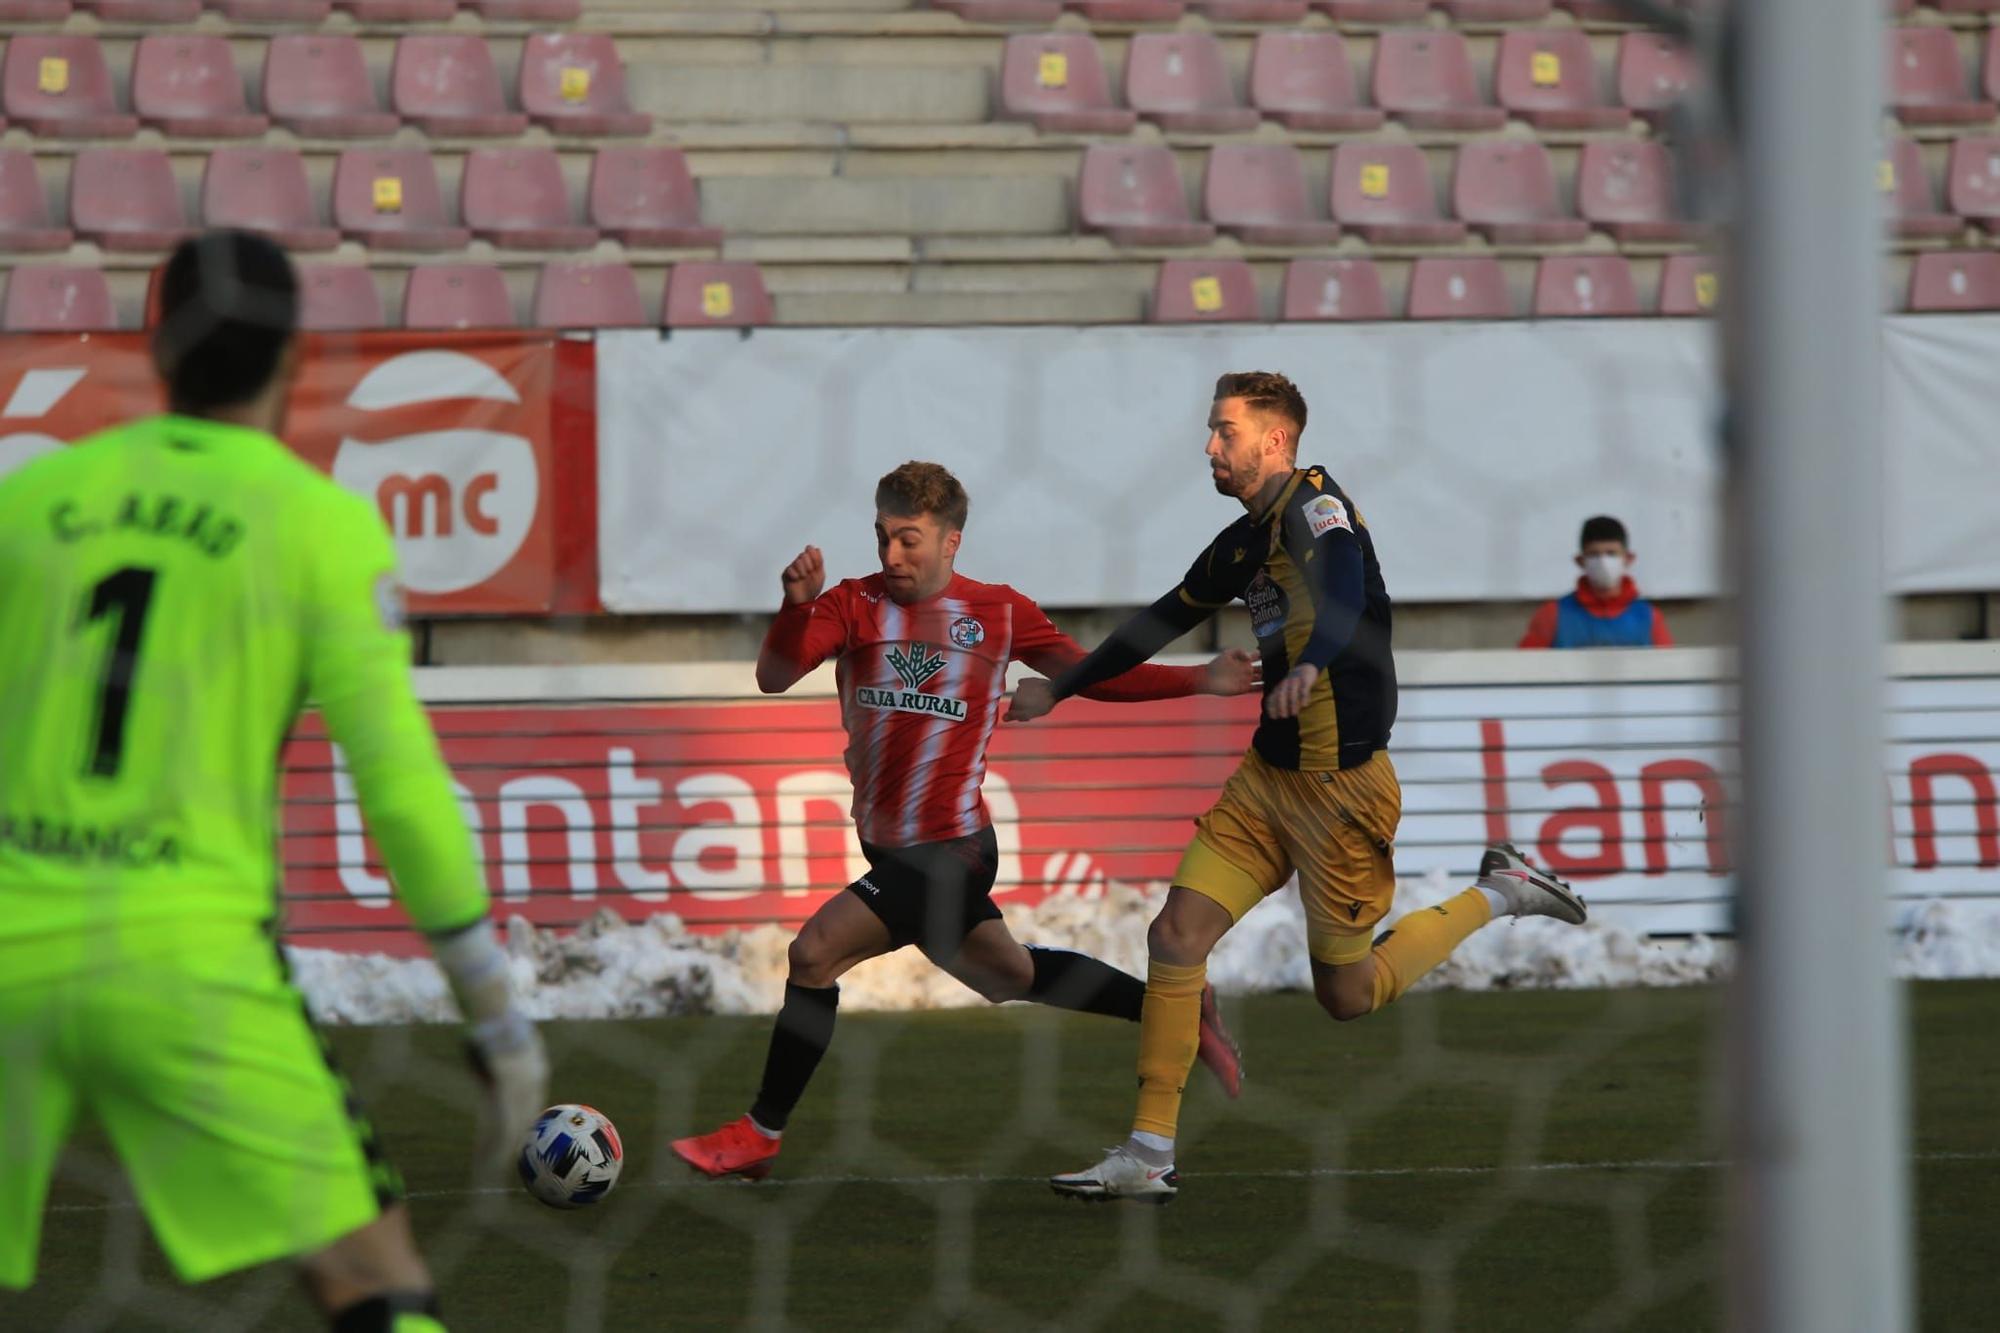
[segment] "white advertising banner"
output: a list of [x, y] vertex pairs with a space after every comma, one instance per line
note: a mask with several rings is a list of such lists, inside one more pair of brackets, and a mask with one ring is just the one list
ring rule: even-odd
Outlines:
[[[1213, 379], [1227, 369], [1278, 368], [1297, 380], [1312, 410], [1300, 457], [1326, 466], [1354, 498], [1374, 533], [1392, 596], [1404, 602], [1543, 598], [1567, 590], [1580, 520], [1602, 511], [1623, 517], [1632, 534], [1641, 586], [1654, 597], [1704, 596], [1718, 592], [1719, 484], [1710, 330], [1699, 322], [1650, 321], [1438, 325], [810, 330], [603, 334], [599, 348], [601, 593], [606, 607], [621, 612], [748, 612], [776, 605], [778, 570], [806, 543], [823, 546], [834, 578], [874, 569], [872, 488], [877, 476], [910, 457], [942, 461], [966, 481], [973, 509], [960, 567], [972, 577], [1011, 583], [1049, 606], [1140, 605], [1170, 587], [1201, 545], [1240, 511], [1213, 491], [1201, 452]], [[2000, 588], [2000, 547], [1991, 518], [2000, 464], [2000, 318], [1891, 319], [1886, 327], [1890, 477], [1855, 481], [1881, 491], [1889, 508], [1891, 582], [1902, 591]]]

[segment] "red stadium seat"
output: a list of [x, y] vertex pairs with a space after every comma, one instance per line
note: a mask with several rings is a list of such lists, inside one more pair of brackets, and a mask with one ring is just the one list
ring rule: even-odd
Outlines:
[[217, 36], [154, 34], [143, 37], [137, 45], [133, 66], [132, 93], [134, 109], [144, 122], [173, 137], [242, 138], [264, 135], [270, 124], [268, 117], [250, 112], [228, 39]]
[[1299, 152], [1288, 143], [1219, 144], [1209, 154], [1204, 181], [1204, 211], [1209, 221], [1250, 245], [1331, 245], [1339, 239], [1339, 225], [1313, 213]]
[[1934, 252], [1915, 255], [1910, 279], [1909, 309], [1918, 312], [1984, 311], [2000, 309], [2000, 251]]
[[1308, 9], [1307, 0], [1191, 0], [1191, 7], [1212, 22], [1290, 23], [1300, 21], [1306, 16]]
[[1510, 31], [1502, 36], [1495, 68], [1496, 99], [1506, 110], [1542, 130], [1597, 130], [1625, 128], [1632, 118], [1627, 110], [1602, 103], [1590, 38], [1579, 28]]
[[1553, 9], [1553, 0], [1436, 0], [1455, 23], [1528, 22], [1548, 17]]
[[462, 248], [470, 242], [470, 231], [449, 225], [433, 161], [427, 149], [360, 149], [344, 150], [337, 162], [334, 180], [334, 223], [343, 233], [376, 249], [430, 252]]
[[1980, 88], [1988, 99], [2000, 101], [2000, 26], [1989, 30], [1984, 50]]
[[1414, 144], [1398, 140], [1371, 140], [1341, 144], [1332, 155], [1330, 198], [1333, 219], [1374, 243], [1390, 245], [1453, 244], [1464, 240], [1468, 230], [1463, 223], [1441, 217], [1437, 205], [1435, 188], [1424, 151]]
[[415, 330], [451, 330], [518, 327], [513, 301], [502, 272], [496, 266], [479, 264], [424, 265], [411, 271], [403, 302], [403, 326]]
[[141, 23], [193, 23], [199, 16], [202, 0], [76, 0], [76, 7], [95, 14], [99, 21], [106, 24]]
[[723, 230], [701, 224], [697, 188], [689, 172], [683, 152], [675, 147], [611, 147], [599, 150], [593, 161], [589, 186], [588, 218], [591, 224], [627, 247], [709, 247], [721, 244]]
[[1899, 27], [1890, 29], [1884, 51], [1889, 102], [1897, 118], [1910, 125], [1950, 125], [1980, 123], [1992, 120], [2000, 109], [1995, 102], [1972, 99], [1953, 30], [1942, 27]]
[[1111, 23], [1172, 23], [1182, 18], [1184, 7], [1180, 0], [1064, 0], [1064, 8], [1093, 21]]
[[1660, 33], [1641, 32], [1622, 35], [1618, 48], [1616, 75], [1620, 103], [1644, 119], [1656, 122], [1696, 84], [1699, 68], [1694, 54], [1684, 45]]
[[754, 262], [686, 262], [677, 264], [669, 273], [665, 292], [662, 323], [672, 328], [765, 326], [773, 322], [774, 311], [761, 274]]
[[499, 74], [485, 39], [476, 35], [408, 35], [398, 39], [391, 71], [391, 101], [394, 111], [435, 137], [464, 137], [518, 136], [527, 128], [527, 116], [506, 110]]
[[1115, 106], [1097, 43], [1088, 33], [1060, 32], [1009, 36], [1004, 48], [1001, 72], [1001, 109], [1003, 116], [1031, 120], [1044, 133], [1126, 133], [1136, 124], [1136, 112]]
[[231, 23], [254, 24], [316, 24], [325, 20], [332, 11], [332, 0], [209, 0]]
[[71, 0], [0, 0], [0, 22], [60, 22], [68, 18], [72, 11]]
[[[1989, 231], [2000, 231], [2000, 136], [1974, 136], [1953, 140], [1948, 169], [1948, 205], [1955, 214]], [[1912, 169], [1898, 164], [1895, 183], [1900, 200]], [[1906, 142], [1915, 160], [1915, 172], [1922, 173], [1921, 157], [1914, 143], [1899, 140], [1898, 149]], [[1928, 205], [1928, 183], [1923, 186]]]
[[1137, 113], [1160, 124], [1165, 130], [1204, 133], [1234, 133], [1255, 128], [1261, 118], [1257, 111], [1238, 102], [1220, 45], [1212, 34], [1198, 30], [1140, 34], [1131, 39], [1125, 67], [1125, 100]]
[[1673, 171], [1668, 149], [1659, 140], [1611, 139], [1587, 142], [1582, 148], [1577, 173], [1578, 212], [1586, 221], [1612, 235], [1619, 243], [1679, 243], [1696, 239], [1705, 230], [1698, 224], [1675, 217]]
[[138, 118], [117, 111], [113, 81], [102, 49], [93, 37], [50, 34], [15, 34], [7, 42], [4, 64], [0, 66], [0, 97], [6, 116], [38, 137], [127, 139], [138, 132]]
[[1622, 21], [1629, 21], [1629, 13], [1615, 0], [1555, 0], [1556, 8], [1571, 14], [1581, 23], [1592, 23]]
[[1286, 267], [1281, 317], [1288, 321], [1363, 321], [1393, 318], [1375, 262], [1365, 259], [1295, 259]]
[[304, 330], [319, 332], [355, 331], [381, 328], [386, 325], [384, 306], [372, 272], [364, 267], [349, 265], [319, 265], [300, 268], [300, 325]]
[[1416, 260], [1411, 271], [1408, 317], [1412, 319], [1503, 319], [1513, 317], [1513, 305], [1499, 260], [1488, 257], [1427, 257]]
[[1659, 314], [1672, 317], [1704, 316], [1713, 312], [1719, 296], [1719, 279], [1714, 259], [1710, 255], [1684, 255], [1669, 256], [1663, 266], [1660, 293]]
[[491, 22], [572, 23], [582, 14], [582, 0], [461, 0], [461, 4]]
[[1454, 174], [1454, 211], [1460, 219], [1485, 233], [1496, 244], [1568, 244], [1582, 241], [1589, 235], [1589, 223], [1567, 214], [1559, 199], [1554, 168], [1547, 149], [1538, 141], [1496, 137], [1467, 142], [1460, 150]]
[[461, 196], [462, 220], [477, 236], [505, 249], [584, 249], [597, 244], [597, 228], [577, 223], [556, 151], [546, 148], [495, 147], [475, 149], [466, 158]]
[[144, 251], [169, 249], [193, 232], [167, 153], [156, 149], [97, 148], [79, 152], [73, 164], [70, 191], [70, 222], [79, 235], [110, 251]]
[[273, 37], [268, 44], [262, 79], [262, 95], [265, 108], [275, 121], [299, 136], [313, 138], [387, 138], [401, 126], [400, 117], [381, 109], [359, 40], [350, 35], [284, 34]]
[[1336, 21], [1380, 25], [1404, 25], [1421, 24], [1426, 18], [1430, 0], [1314, 0], [1314, 7]]
[[1415, 129], [1469, 131], [1498, 129], [1505, 123], [1506, 112], [1482, 99], [1464, 36], [1453, 30], [1427, 29], [1387, 30], [1378, 38], [1372, 74], [1372, 91], [1375, 104]]
[[93, 268], [61, 266], [26, 266], [13, 269], [7, 280], [4, 309], [0, 309], [0, 329], [12, 332], [90, 332], [116, 329], [117, 321], [108, 283], [101, 272]]
[[1052, 23], [1061, 13], [1060, 0], [932, 0], [931, 7], [953, 13], [969, 23]]
[[1079, 216], [1085, 229], [1104, 231], [1116, 245], [1200, 245], [1213, 239], [1215, 228], [1193, 220], [1190, 215], [1173, 151], [1161, 145], [1134, 146], [1093, 144], [1085, 149], [1079, 187]]
[[336, 249], [342, 240], [339, 230], [320, 223], [302, 156], [297, 149], [239, 146], [218, 148], [208, 158], [203, 172], [202, 215], [206, 226], [244, 229], [268, 235], [290, 251], [319, 251]]
[[1250, 99], [1263, 115], [1277, 120], [1291, 130], [1357, 132], [1379, 129], [1386, 117], [1380, 109], [1360, 106], [1345, 43], [1338, 31], [1288, 31], [1259, 34], [1253, 46], [1249, 73]]
[[54, 225], [48, 202], [32, 154], [23, 149], [0, 149], [0, 252], [29, 253], [67, 250], [75, 238], [69, 229]]
[[1539, 262], [1534, 293], [1533, 314], [1538, 318], [1610, 317], [1635, 317], [1642, 313], [1629, 260], [1619, 255], [1553, 256]]
[[450, 20], [456, 12], [457, 0], [334, 0], [335, 8], [347, 10], [359, 24], [384, 23], [442, 22]]
[[650, 132], [654, 118], [630, 109], [624, 67], [611, 36], [597, 33], [537, 34], [530, 36], [524, 45], [518, 81], [518, 92], [524, 112], [554, 133], [582, 135], [643, 135]]
[[[1944, 239], [1958, 236], [1966, 225], [1960, 217], [1939, 211], [1920, 147], [1914, 140], [1899, 138], [1892, 141], [1888, 154], [1879, 165], [1880, 183], [1890, 214], [1890, 225], [1898, 236], [1908, 239]], [[1987, 165], [1991, 170], [1989, 189], [1994, 189], [1993, 206], [2000, 209], [2000, 157], [2000, 139], [1986, 139]], [[1960, 150], [1981, 140], [1955, 140], [1947, 176], [1955, 188], [1959, 180]], [[1966, 165], [1973, 166], [1977, 158], [1968, 155]]]
[[642, 327], [649, 323], [634, 271], [624, 264], [554, 261], [544, 266], [536, 282], [532, 325], [541, 328], [565, 328]]
[[1152, 322], [1253, 322], [1262, 318], [1255, 276], [1249, 264], [1241, 260], [1168, 260], [1159, 265], [1151, 308]]

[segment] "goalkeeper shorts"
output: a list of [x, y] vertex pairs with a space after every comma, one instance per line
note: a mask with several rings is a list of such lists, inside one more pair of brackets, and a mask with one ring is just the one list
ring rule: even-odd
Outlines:
[[0, 1207], [0, 1287], [26, 1288], [33, 1280], [42, 1213], [58, 1154], [80, 1113], [98, 1119], [123, 1165], [162, 1249], [182, 1281], [196, 1282], [260, 1263], [315, 1251], [376, 1219], [400, 1194], [401, 1184], [376, 1151], [374, 1134], [313, 1026], [270, 938], [252, 925], [185, 926], [163, 923], [177, 947], [171, 954], [122, 961], [85, 974], [10, 986], [0, 979]]
[[1378, 751], [1362, 764], [1335, 772], [1277, 769], [1252, 749], [1228, 781], [1214, 806], [1196, 820], [1197, 831], [1172, 882], [1218, 902], [1237, 922], [1265, 897], [1283, 887], [1296, 871], [1307, 924], [1309, 955], [1317, 962], [1333, 966], [1354, 962], [1369, 955], [1374, 929], [1391, 908], [1395, 891], [1393, 844], [1401, 814], [1400, 787], [1387, 751]]

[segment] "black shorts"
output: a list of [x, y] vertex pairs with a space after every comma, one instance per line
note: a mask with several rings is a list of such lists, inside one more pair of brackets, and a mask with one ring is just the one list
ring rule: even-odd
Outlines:
[[947, 960], [956, 954], [965, 937], [981, 923], [1002, 917], [990, 895], [998, 870], [997, 838], [990, 826], [975, 834], [950, 840], [892, 848], [861, 844], [871, 869], [849, 887], [883, 923], [890, 935], [893, 949], [916, 943], [934, 959]]

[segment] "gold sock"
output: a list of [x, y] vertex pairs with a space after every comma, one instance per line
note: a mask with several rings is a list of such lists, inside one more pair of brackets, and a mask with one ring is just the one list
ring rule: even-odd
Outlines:
[[1201, 997], [1205, 984], [1205, 962], [1183, 967], [1151, 960], [1141, 1016], [1138, 1067], [1140, 1089], [1133, 1129], [1173, 1139], [1185, 1085], [1199, 1047]]
[[1373, 1000], [1376, 1011], [1394, 1001], [1416, 981], [1444, 961], [1457, 946], [1491, 919], [1491, 908], [1480, 890], [1469, 889], [1434, 907], [1406, 915], [1372, 951], [1374, 966]]

